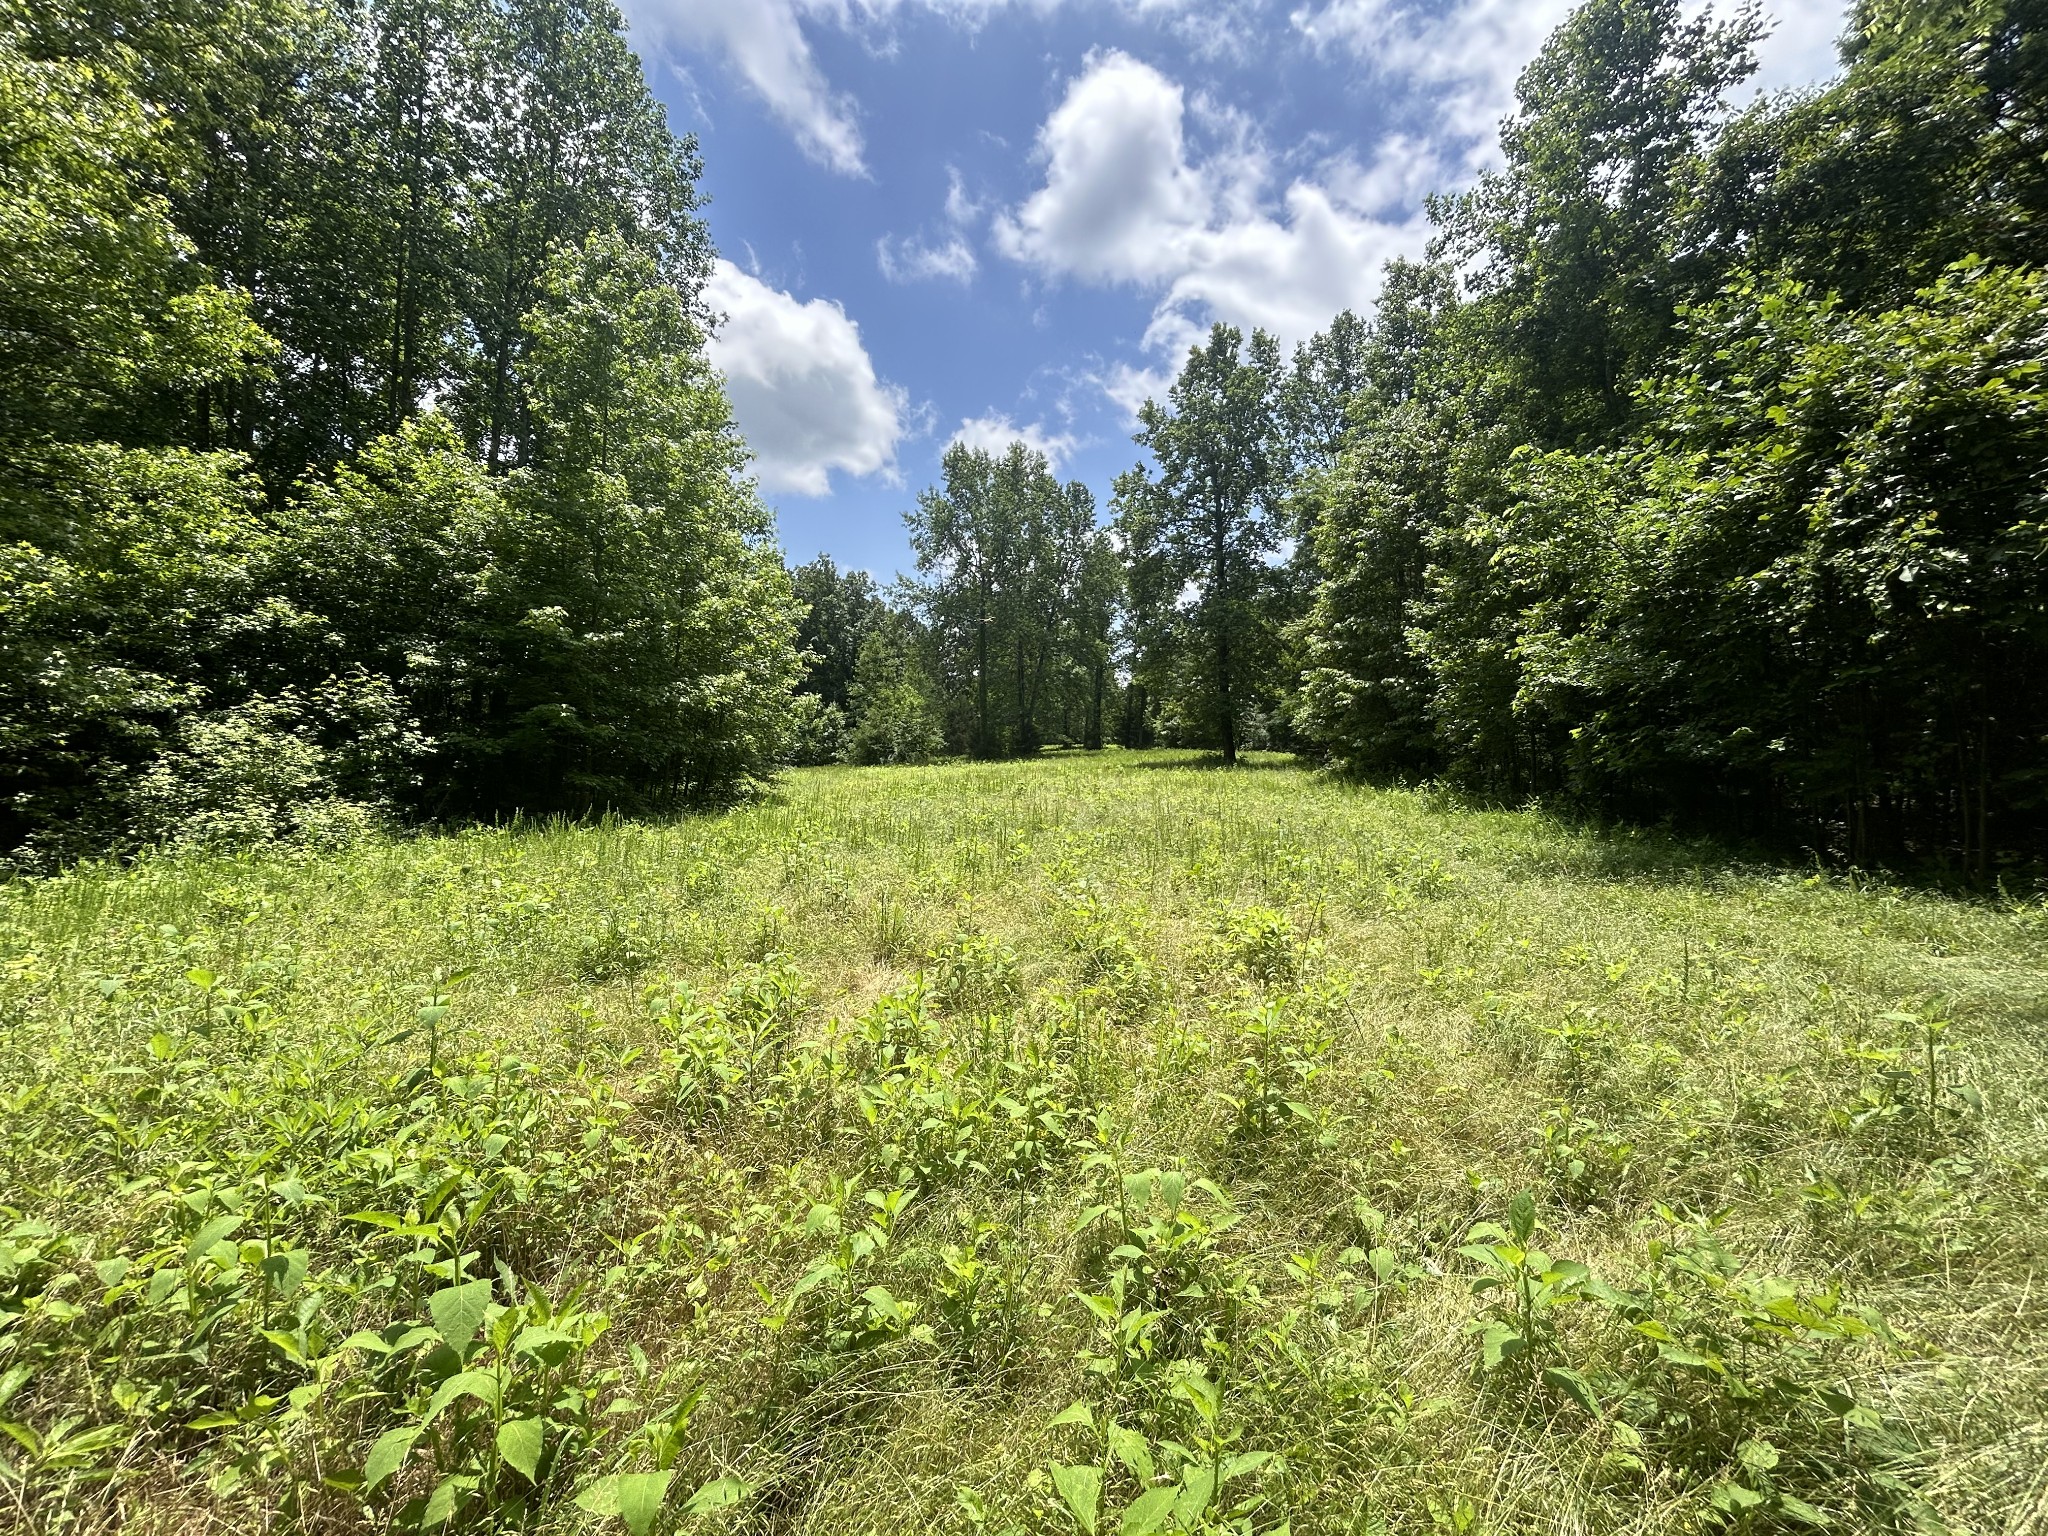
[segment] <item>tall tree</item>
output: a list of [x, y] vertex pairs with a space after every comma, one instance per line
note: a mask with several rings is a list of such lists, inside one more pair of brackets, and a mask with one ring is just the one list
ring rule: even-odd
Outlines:
[[994, 674], [1000, 655], [997, 628], [1014, 573], [1009, 506], [997, 493], [996, 462], [988, 453], [955, 443], [942, 459], [943, 485], [925, 490], [906, 520], [922, 579], [919, 599], [940, 651], [942, 670], [965, 683], [966, 751], [973, 758], [993, 758], [1001, 752], [994, 713], [997, 687]]
[[1280, 408], [1283, 368], [1277, 343], [1261, 331], [1248, 341], [1233, 327], [1217, 324], [1206, 345], [1192, 349], [1163, 406], [1150, 400], [1141, 408], [1136, 441], [1154, 456], [1157, 480], [1138, 470], [1118, 481], [1118, 522], [1131, 560], [1147, 574], [1133, 589], [1147, 603], [1147, 634], [1176, 660], [1181, 703], [1191, 716], [1202, 721], [1227, 764], [1237, 759], [1246, 717], [1269, 673], [1278, 628], [1272, 602], [1271, 560], [1284, 536], [1286, 445]]
[[943, 457], [944, 484], [925, 491], [907, 520], [921, 575], [914, 596], [932, 632], [942, 681], [969, 756], [1029, 755], [1045, 744], [1050, 721], [1069, 722], [1074, 714], [1072, 691], [1083, 685], [1075, 655], [1093, 634], [1106, 646], [1100, 540], [1093, 497], [1083, 484], [1060, 484], [1043, 455], [1017, 441], [999, 455], [957, 444]]
[[808, 659], [800, 689], [845, 713], [852, 709], [851, 691], [856, 663], [865, 638], [881, 621], [888, 610], [873, 579], [864, 571], [840, 569], [828, 554], [791, 570], [792, 595], [803, 610], [797, 629], [798, 646]]
[[1760, 22], [1753, 6], [1722, 22], [1710, 12], [1687, 18], [1678, 0], [1591, 0], [1571, 13], [1519, 78], [1516, 113], [1501, 127], [1502, 166], [1461, 197], [1437, 204], [1442, 226], [1437, 252], [1472, 270], [1476, 301], [1463, 317], [1467, 368], [1498, 372], [1525, 435], [1543, 445], [1604, 441], [1627, 422], [1633, 387], [1671, 346], [1679, 304], [1712, 294], [1720, 266], [1714, 255], [1683, 244], [1683, 212], [1697, 194], [1711, 133], [1729, 117], [1728, 93], [1752, 72]]
[[[58, 853], [125, 837], [297, 827], [292, 800], [447, 814], [647, 805], [722, 795], [779, 762], [795, 663], [789, 590], [706, 347], [701, 292], [709, 245], [695, 210], [695, 147], [670, 136], [610, 5], [534, 0], [376, 0], [360, 5], [69, 0], [61, 7], [0, 9], [0, 400], [0, 743], [0, 843]], [[518, 281], [489, 282], [510, 251]]]

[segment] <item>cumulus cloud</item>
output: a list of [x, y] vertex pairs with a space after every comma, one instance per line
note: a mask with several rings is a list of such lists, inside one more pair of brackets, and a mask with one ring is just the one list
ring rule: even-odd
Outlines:
[[1150, 369], [1119, 362], [1106, 373], [1097, 377], [1095, 383], [1123, 412], [1130, 423], [1136, 423], [1140, 409], [1146, 401], [1161, 399], [1174, 381], [1175, 373], [1168, 368]]
[[[1271, 167], [1241, 125], [1211, 112], [1234, 137], [1221, 152], [1200, 160], [1190, 156], [1187, 125], [1191, 105], [1182, 89], [1155, 69], [1120, 52], [1094, 54], [1038, 135], [1045, 183], [1018, 208], [995, 219], [995, 242], [1006, 255], [1052, 276], [1105, 284], [1128, 283], [1160, 294], [1145, 342], [1158, 351], [1176, 351], [1199, 336], [1209, 318], [1266, 329], [1289, 341], [1305, 339], [1341, 310], [1369, 305], [1386, 258], [1418, 249], [1427, 235], [1419, 209], [1388, 213], [1413, 176], [1403, 165], [1338, 163], [1321, 179], [1296, 179], [1272, 206], [1262, 195]], [[1394, 141], [1396, 158], [1413, 154], [1406, 142]]]
[[1480, 158], [1492, 154], [1494, 128], [1513, 102], [1514, 82], [1551, 32], [1569, 15], [1577, 0], [1462, 0], [1443, 10], [1426, 10], [1394, 0], [1328, 0], [1324, 4], [1299, 8], [1290, 17], [1295, 28], [1317, 47], [1344, 47], [1369, 64], [1380, 78], [1397, 80], [1432, 96], [1443, 129], [1463, 142], [1469, 152]]
[[994, 227], [997, 244], [1008, 256], [1053, 271], [1099, 281], [1159, 279], [1185, 262], [1180, 248], [1209, 222], [1213, 199], [1208, 183], [1187, 161], [1184, 128], [1186, 105], [1183, 90], [1152, 67], [1119, 52], [1095, 55], [1041, 130], [1037, 143], [1047, 167], [1045, 185], [1014, 214], [1000, 215]]
[[1044, 457], [1055, 472], [1080, 444], [1072, 434], [1053, 432], [1042, 423], [1018, 426], [1007, 415], [993, 413], [963, 421], [950, 442], [1000, 455], [1014, 442], [1021, 442]]
[[813, 496], [828, 495], [833, 470], [857, 476], [894, 475], [896, 446], [906, 433], [907, 396], [879, 379], [855, 324], [838, 304], [820, 298], [802, 302], [721, 259], [715, 265], [705, 297], [725, 318], [709, 348], [712, 361], [724, 373], [735, 416], [755, 456], [755, 472], [764, 489]]
[[626, 9], [637, 40], [648, 52], [672, 60], [689, 51], [718, 53], [786, 126], [809, 157], [847, 175], [865, 175], [864, 143], [855, 102], [832, 88], [815, 60], [804, 26], [827, 24], [849, 29], [884, 24], [900, 11], [916, 8], [969, 26], [1012, 4], [1048, 11], [1064, 3], [1085, 3], [1164, 20], [1193, 45], [1209, 53], [1242, 52], [1248, 32], [1245, 19], [1255, 0], [1005, 0], [626, 0]]

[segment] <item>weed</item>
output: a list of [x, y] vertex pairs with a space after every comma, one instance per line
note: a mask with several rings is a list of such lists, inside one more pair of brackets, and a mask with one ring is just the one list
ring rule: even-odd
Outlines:
[[2036, 1479], [2048, 1345], [2042, 910], [1712, 863], [1699, 849], [1285, 772], [1182, 772], [1176, 755], [1102, 753], [1025, 764], [797, 773], [772, 797], [712, 818], [485, 829], [229, 856], [193, 849], [0, 885], [0, 1527], [41, 1536], [213, 1527], [255, 1531], [680, 1530], [1298, 1535], [1569, 1530], [1680, 1533], [2019, 1529]]

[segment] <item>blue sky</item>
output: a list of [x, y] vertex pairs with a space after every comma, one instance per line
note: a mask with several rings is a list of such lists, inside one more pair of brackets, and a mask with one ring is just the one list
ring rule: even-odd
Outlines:
[[[910, 562], [901, 519], [956, 437], [995, 446], [1021, 435], [1105, 499], [1111, 478], [1139, 457], [1129, 438], [1135, 404], [1162, 387], [1188, 343], [1216, 318], [1302, 340], [1342, 308], [1368, 308], [1384, 261], [1424, 246], [1423, 195], [1464, 185], [1488, 164], [1516, 74], [1570, 7], [1566, 0], [626, 0], [633, 36], [675, 128], [700, 135], [720, 262], [709, 297], [729, 318], [713, 348], [792, 559], [824, 552], [886, 580]], [[1762, 88], [1799, 85], [1830, 75], [1844, 8], [1833, 0], [1765, 0], [1776, 30], [1763, 49]]]

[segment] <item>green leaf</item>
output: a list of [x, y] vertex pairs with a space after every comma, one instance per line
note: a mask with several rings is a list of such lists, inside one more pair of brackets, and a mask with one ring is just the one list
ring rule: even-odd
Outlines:
[[422, 1427], [428, 1425], [458, 1398], [468, 1396], [494, 1409], [498, 1404], [498, 1380], [493, 1372], [468, 1369], [451, 1377], [436, 1391], [422, 1420]]
[[260, 1270], [273, 1292], [281, 1299], [288, 1299], [295, 1294], [304, 1281], [308, 1271], [308, 1254], [303, 1250], [293, 1250], [281, 1253], [272, 1253], [261, 1262]]
[[1170, 1517], [1180, 1490], [1176, 1487], [1169, 1486], [1150, 1489], [1126, 1508], [1119, 1523], [1119, 1536], [1151, 1536], [1161, 1528]]
[[1176, 1501], [1175, 1518], [1184, 1530], [1192, 1531], [1198, 1528], [1203, 1515], [1213, 1500], [1216, 1489], [1216, 1470], [1212, 1464], [1185, 1467], [1182, 1472], [1183, 1486]]
[[544, 1424], [542, 1420], [530, 1418], [505, 1422], [500, 1426], [496, 1438], [496, 1448], [502, 1461], [516, 1470], [531, 1483], [537, 1481], [537, 1470], [543, 1449]]
[[690, 1516], [698, 1516], [733, 1506], [751, 1495], [754, 1490], [750, 1485], [739, 1479], [725, 1478], [708, 1482], [698, 1489], [684, 1505], [683, 1514]]
[[1542, 1379], [1546, 1384], [1568, 1396], [1590, 1415], [1598, 1417], [1601, 1411], [1597, 1396], [1589, 1381], [1578, 1371], [1564, 1367], [1550, 1367], [1542, 1371]]
[[1143, 1435], [1135, 1431], [1122, 1428], [1112, 1428], [1107, 1438], [1113, 1454], [1132, 1474], [1140, 1484], [1148, 1483], [1154, 1475], [1154, 1464], [1149, 1444]]
[[1102, 1473], [1098, 1466], [1055, 1466], [1051, 1469], [1054, 1484], [1081, 1530], [1089, 1536], [1095, 1536], [1101, 1491]]
[[1665, 1362], [1683, 1369], [1702, 1371], [1718, 1375], [1727, 1375], [1726, 1367], [1719, 1359], [1690, 1350], [1678, 1345], [1659, 1342], [1658, 1353]]
[[625, 1522], [632, 1536], [643, 1536], [655, 1525], [674, 1473], [665, 1471], [651, 1474], [619, 1474], [598, 1479], [576, 1495], [575, 1504], [587, 1512], [602, 1517], [617, 1516]]
[[616, 1493], [619, 1514], [633, 1536], [645, 1536], [655, 1525], [673, 1475], [672, 1470], [648, 1474], [626, 1474], [618, 1476]]
[[1731, 1481], [1724, 1481], [1716, 1486], [1709, 1494], [1709, 1499], [1714, 1507], [1727, 1513], [1736, 1514], [1755, 1508], [1765, 1502], [1764, 1495], [1741, 1484]]
[[34, 1369], [24, 1365], [15, 1365], [0, 1375], [0, 1407], [4, 1407], [34, 1376]]
[[1536, 1228], [1536, 1208], [1532, 1193], [1526, 1190], [1517, 1194], [1510, 1204], [1509, 1213], [1510, 1229], [1517, 1244], [1526, 1246]]
[[421, 1432], [419, 1426], [390, 1430], [380, 1436], [371, 1448], [363, 1469], [363, 1490], [367, 1492], [395, 1473], [404, 1463]]
[[1275, 1458], [1275, 1453], [1270, 1451], [1254, 1451], [1235, 1455], [1222, 1465], [1218, 1483], [1225, 1484], [1259, 1469]]
[[1737, 1449], [1737, 1459], [1744, 1466], [1759, 1472], [1768, 1472], [1779, 1466], [1780, 1454], [1776, 1447], [1767, 1441], [1752, 1439], [1743, 1442]]
[[436, 1332], [452, 1348], [460, 1352], [474, 1338], [484, 1319], [491, 1300], [493, 1282], [486, 1279], [440, 1290], [429, 1299], [429, 1310]]
[[1819, 1528], [1823, 1528], [1831, 1524], [1829, 1517], [1813, 1505], [1789, 1495], [1779, 1494], [1778, 1499], [1779, 1508], [1785, 1514], [1805, 1524]]
[[1174, 1381], [1173, 1391], [1197, 1410], [1204, 1422], [1213, 1426], [1217, 1422], [1221, 1405], [1220, 1389], [1205, 1375], [1197, 1373], [1181, 1376]]
[[459, 1512], [464, 1497], [478, 1486], [479, 1479], [475, 1476], [458, 1474], [444, 1478], [435, 1488], [429, 1498], [421, 1518], [423, 1526], [430, 1528], [446, 1524]]
[[1047, 1429], [1069, 1424], [1077, 1424], [1092, 1429], [1094, 1425], [1093, 1415], [1087, 1404], [1077, 1401], [1048, 1422]]
[[192, 1239], [186, 1251], [185, 1266], [188, 1270], [244, 1224], [244, 1218], [237, 1215], [225, 1215], [207, 1222]]
[[298, 1337], [284, 1330], [266, 1329], [260, 1331], [262, 1336], [288, 1358], [301, 1366], [310, 1364]]
[[1527, 1351], [1527, 1342], [1519, 1332], [1506, 1324], [1494, 1323], [1487, 1326], [1482, 1333], [1482, 1350], [1484, 1370], [1497, 1370], [1508, 1359], [1517, 1357]]

